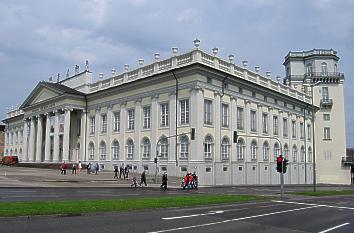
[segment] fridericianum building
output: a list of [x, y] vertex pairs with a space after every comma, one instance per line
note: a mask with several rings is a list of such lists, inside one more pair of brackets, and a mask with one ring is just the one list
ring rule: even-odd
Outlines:
[[[40, 81], [20, 106], [11, 108], [3, 121], [6, 125], [5, 155], [17, 155], [21, 163], [57, 163], [68, 162], [98, 163], [103, 170], [112, 170], [114, 166], [129, 165], [133, 172], [145, 171], [155, 174], [155, 157], [158, 172], [181, 176], [188, 171], [198, 173], [201, 184], [218, 185], [237, 184], [279, 184], [279, 175], [276, 171], [276, 157], [281, 154], [290, 160], [284, 183], [293, 184], [313, 184], [313, 169], [315, 164], [317, 183], [350, 184], [350, 172], [341, 159], [345, 154], [345, 124], [343, 91], [344, 75], [338, 72], [338, 56], [335, 50], [316, 49], [300, 52], [289, 52], [285, 58], [286, 75], [282, 80], [279, 76], [272, 80], [270, 71], [262, 75], [258, 65], [253, 71], [247, 67], [248, 61], [242, 61], [242, 65], [235, 64], [233, 54], [226, 59], [219, 58], [217, 48], [213, 48], [210, 55], [199, 48], [200, 41], [195, 39], [195, 49], [180, 55], [177, 48], [172, 48], [172, 56], [164, 61], [157, 52], [154, 63], [145, 65], [143, 59], [139, 59], [139, 67], [129, 71], [129, 65], [125, 65], [123, 73], [119, 74], [113, 69], [109, 78], [99, 74], [99, 80], [92, 83], [92, 75], [87, 60], [84, 71], [75, 66], [75, 73], [59, 80]], [[191, 138], [191, 128], [196, 131], [195, 140]], [[239, 136], [234, 140], [234, 130]]]

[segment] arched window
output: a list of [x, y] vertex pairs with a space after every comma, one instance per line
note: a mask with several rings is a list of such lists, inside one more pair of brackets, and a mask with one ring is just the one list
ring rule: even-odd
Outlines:
[[284, 146], [283, 157], [288, 159], [289, 157], [289, 149], [288, 144], [285, 144]]
[[269, 159], [269, 145], [267, 141], [263, 143], [263, 159], [264, 161], [268, 161]]
[[321, 74], [323, 75], [327, 75], [328, 73], [327, 67], [327, 63], [326, 62], [322, 62], [321, 65]]
[[10, 154], [12, 157], [13, 153], [13, 149], [10, 149]]
[[298, 151], [297, 153], [297, 148], [295, 144], [292, 149], [292, 158], [293, 162], [296, 162], [297, 160], [297, 155]]
[[14, 156], [17, 156], [17, 149], [15, 149]]
[[180, 158], [183, 159], [188, 159], [189, 147], [189, 141], [187, 136], [184, 136], [180, 137]]
[[256, 141], [252, 141], [251, 145], [250, 146], [251, 156], [251, 160], [257, 160], [257, 143]]
[[20, 148], [19, 153], [19, 157], [22, 157], [22, 148]]
[[160, 140], [160, 155], [162, 159], [168, 159], [168, 139], [164, 136], [162, 136]]
[[229, 158], [230, 150], [230, 146], [229, 139], [226, 137], [224, 137], [221, 144], [221, 159], [224, 160], [228, 160]]
[[107, 156], [106, 149], [106, 143], [103, 141], [101, 141], [99, 150], [100, 154], [100, 160], [106, 160], [106, 154]]
[[273, 152], [274, 156], [274, 160], [276, 160], [280, 153], [279, 143], [278, 145], [277, 141], [274, 145]]
[[128, 159], [132, 160], [134, 157], [134, 144], [133, 140], [129, 138], [127, 141], [127, 159]]
[[89, 158], [90, 160], [94, 160], [95, 149], [94, 148], [94, 143], [92, 142], [91, 141], [88, 148], [89, 152]]
[[239, 160], [243, 160], [245, 155], [245, 143], [243, 139], [241, 137], [239, 140], [238, 138], [237, 147], [237, 159]]
[[305, 160], [305, 150], [303, 145], [300, 150], [301, 163], [302, 162], [306, 161]]
[[312, 148], [310, 146], [308, 149], [308, 162], [312, 162], [312, 158], [313, 160], [312, 156], [313, 156], [312, 152]]
[[4, 155], [10, 155], [8, 153], [8, 149], [6, 149], [6, 154]]
[[306, 74], [307, 76], [311, 76], [313, 71], [312, 66], [312, 64], [307, 64], [306, 67]]
[[212, 159], [212, 139], [209, 135], [205, 137], [204, 142], [204, 158], [207, 159]]
[[112, 144], [112, 148], [111, 146], [112, 152], [112, 159], [114, 160], [118, 160], [119, 158], [119, 142], [116, 140], [114, 140]]
[[337, 73], [338, 69], [337, 64], [334, 64], [334, 73]]
[[144, 138], [142, 144], [143, 149], [142, 151], [143, 153], [142, 158], [146, 160], [150, 159], [151, 155], [151, 144], [149, 139], [148, 138]]

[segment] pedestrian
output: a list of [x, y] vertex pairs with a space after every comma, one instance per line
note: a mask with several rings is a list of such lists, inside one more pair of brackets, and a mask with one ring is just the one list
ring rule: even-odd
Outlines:
[[146, 179], [146, 175], [145, 170], [144, 170], [141, 175], [141, 180], [139, 185], [141, 186], [143, 182], [145, 185], [146, 186], [147, 186]]
[[77, 174], [77, 164], [74, 162], [72, 165], [72, 174]]
[[194, 170], [192, 177], [193, 177], [193, 186], [197, 191], [198, 187], [198, 177], [195, 172]]
[[167, 188], [167, 182], [168, 180], [167, 175], [165, 172], [162, 177], [162, 183], [160, 187], [162, 189], [166, 190]]
[[79, 161], [78, 166], [78, 172], [80, 173], [82, 168], [82, 164], [81, 161]]
[[114, 179], [118, 179], [118, 168], [119, 167], [115, 166], [114, 173]]
[[132, 182], [131, 187], [132, 187], [136, 188], [137, 186], [137, 179], [135, 175], [132, 179]]
[[66, 175], [66, 171], [68, 167], [66, 163], [64, 162], [66, 161], [64, 161], [61, 167], [61, 174]]
[[65, 174], [64, 173], [64, 164], [65, 162], [61, 164], [60, 167], [61, 175]]
[[184, 178], [184, 183], [183, 188], [184, 190], [187, 186], [188, 187], [189, 178], [189, 174], [188, 172]]
[[129, 166], [127, 164], [126, 167], [124, 169], [124, 173], [125, 177], [124, 175], [125, 178], [123, 179], [127, 178], [128, 179], [129, 170]]
[[123, 174], [123, 178], [125, 176], [124, 171], [124, 165], [122, 164], [119, 169], [119, 178], [120, 180]]
[[191, 173], [189, 173], [188, 180], [188, 190], [193, 189], [193, 177]]
[[97, 175], [99, 170], [99, 165], [100, 164], [96, 163], [95, 168], [95, 175]]
[[91, 163], [89, 163], [86, 168], [87, 168], [87, 174], [90, 174], [91, 172]]

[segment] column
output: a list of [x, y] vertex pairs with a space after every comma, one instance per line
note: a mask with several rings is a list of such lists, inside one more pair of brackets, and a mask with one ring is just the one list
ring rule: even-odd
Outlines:
[[[28, 123], [26, 118], [24, 121], [23, 140], [23, 153], [22, 158], [23, 156], [22, 161], [24, 161], [25, 162], [29, 160], [28, 157], [28, 138], [29, 140], [28, 135], [28, 125], [27, 125]], [[6, 138], [5, 141], [6, 143]]]
[[139, 99], [135, 101], [135, 113], [134, 138], [134, 160], [141, 161], [140, 148], [141, 140], [140, 136], [141, 126], [141, 118], [142, 120], [141, 113], [141, 99]]
[[86, 110], [83, 110], [81, 116], [81, 122], [80, 139], [80, 148], [79, 161], [87, 161], [87, 157], [86, 155], [87, 151], [86, 142], [86, 130], [87, 114]]
[[9, 143], [8, 129], [6, 129], [5, 132], [5, 139], [4, 146], [5, 144], [4, 151], [4, 155], [8, 156], [7, 155], [9, 154], [6, 154], [6, 149], [10, 150], [9, 149], [9, 145], [8, 141]]
[[125, 161], [126, 161], [126, 152], [125, 154], [126, 148], [125, 132], [127, 128], [127, 118], [126, 103], [122, 103], [120, 107], [120, 115], [121, 119], [120, 120], [120, 125], [119, 144], [119, 156], [120, 160]]
[[[169, 134], [172, 135], [176, 135], [176, 103], [176, 94], [174, 90], [169, 96]], [[168, 160], [170, 161], [174, 161], [176, 164], [176, 152], [175, 148], [176, 144], [176, 137], [175, 139], [174, 137], [169, 139], [169, 156]], [[178, 160], [178, 154], [177, 156], [177, 162]]]
[[54, 136], [53, 141], [54, 139], [53, 152], [53, 162], [59, 162], [59, 115], [60, 115], [58, 111], [55, 112], [54, 127]]
[[106, 153], [107, 155], [106, 160], [108, 161], [112, 161], [112, 155], [111, 144], [112, 142], [111, 137], [113, 130], [112, 131], [113, 117], [112, 110], [113, 106], [111, 103], [107, 108], [107, 125], [106, 142]]
[[45, 140], [45, 162], [50, 162], [51, 158], [51, 151], [50, 144], [51, 146], [50, 129], [51, 125], [50, 124], [50, 115], [48, 112], [46, 115], [46, 123]]
[[231, 139], [230, 144], [231, 142], [230, 159], [230, 181], [232, 185], [233, 183], [233, 166], [232, 161], [237, 161], [237, 155], [236, 157], [237, 149], [237, 143], [234, 143], [233, 132], [236, 131], [237, 131], [237, 101], [236, 97], [231, 96], [231, 120], [230, 124], [231, 128]]
[[70, 124], [71, 110], [67, 109], [65, 109], [64, 122], [64, 127], [63, 144], [63, 161], [68, 161], [70, 157], [69, 155], [70, 151]]
[[35, 119], [33, 118], [31, 118], [30, 126], [30, 130], [29, 147], [29, 161], [32, 162], [34, 161], [35, 157], [35, 133], [36, 135], [35, 128]]
[[[249, 100], [245, 100], [245, 110], [244, 117], [245, 115], [244, 122], [244, 126], [245, 132], [247, 136], [246, 138], [245, 136], [245, 155], [244, 159], [245, 163], [248, 161], [250, 161], [250, 152], [249, 147], [250, 149], [250, 144], [249, 142], [253, 139], [248, 137], [251, 135], [250, 124], [250, 102]], [[245, 170], [245, 174], [247, 177], [247, 173]], [[246, 171], [247, 169], [245, 165]]]
[[42, 148], [42, 137], [43, 131], [42, 126], [43, 128], [42, 121], [42, 117], [40, 114], [37, 118], [37, 134], [36, 151], [36, 162], [41, 162]]
[[190, 162], [195, 161], [199, 161], [199, 162], [204, 160], [203, 151], [203, 142], [204, 138], [203, 137], [202, 130], [204, 121], [203, 116], [203, 110], [204, 106], [203, 95], [202, 89], [199, 87], [195, 87], [195, 88], [191, 90], [191, 107], [190, 109], [191, 113], [190, 117], [191, 127], [195, 128], [196, 130], [195, 140], [190, 140], [190, 156], [189, 160]]
[[159, 136], [157, 135], [158, 121], [158, 95], [156, 95], [151, 97], [151, 103], [152, 101], [151, 108], [151, 154], [152, 158], [154, 158], [156, 157], [156, 153], [157, 147], [156, 149], [156, 144], [159, 139]]
[[[221, 145], [221, 109], [220, 111], [221, 106], [221, 102], [220, 93], [215, 91], [214, 92], [214, 96], [215, 98], [213, 119], [214, 131], [214, 135], [215, 139], [214, 144], [214, 149], [213, 153], [214, 155], [213, 162], [220, 161], [221, 157], [220, 149]], [[215, 171], [213, 172], [214, 176], [216, 174]]]

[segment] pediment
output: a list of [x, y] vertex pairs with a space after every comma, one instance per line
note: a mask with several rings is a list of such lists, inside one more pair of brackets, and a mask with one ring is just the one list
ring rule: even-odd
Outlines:
[[46, 100], [59, 96], [59, 93], [52, 91], [46, 88], [41, 88], [43, 89], [39, 91], [36, 96], [34, 96], [33, 100], [28, 104], [32, 105], [31, 104], [39, 103]]

